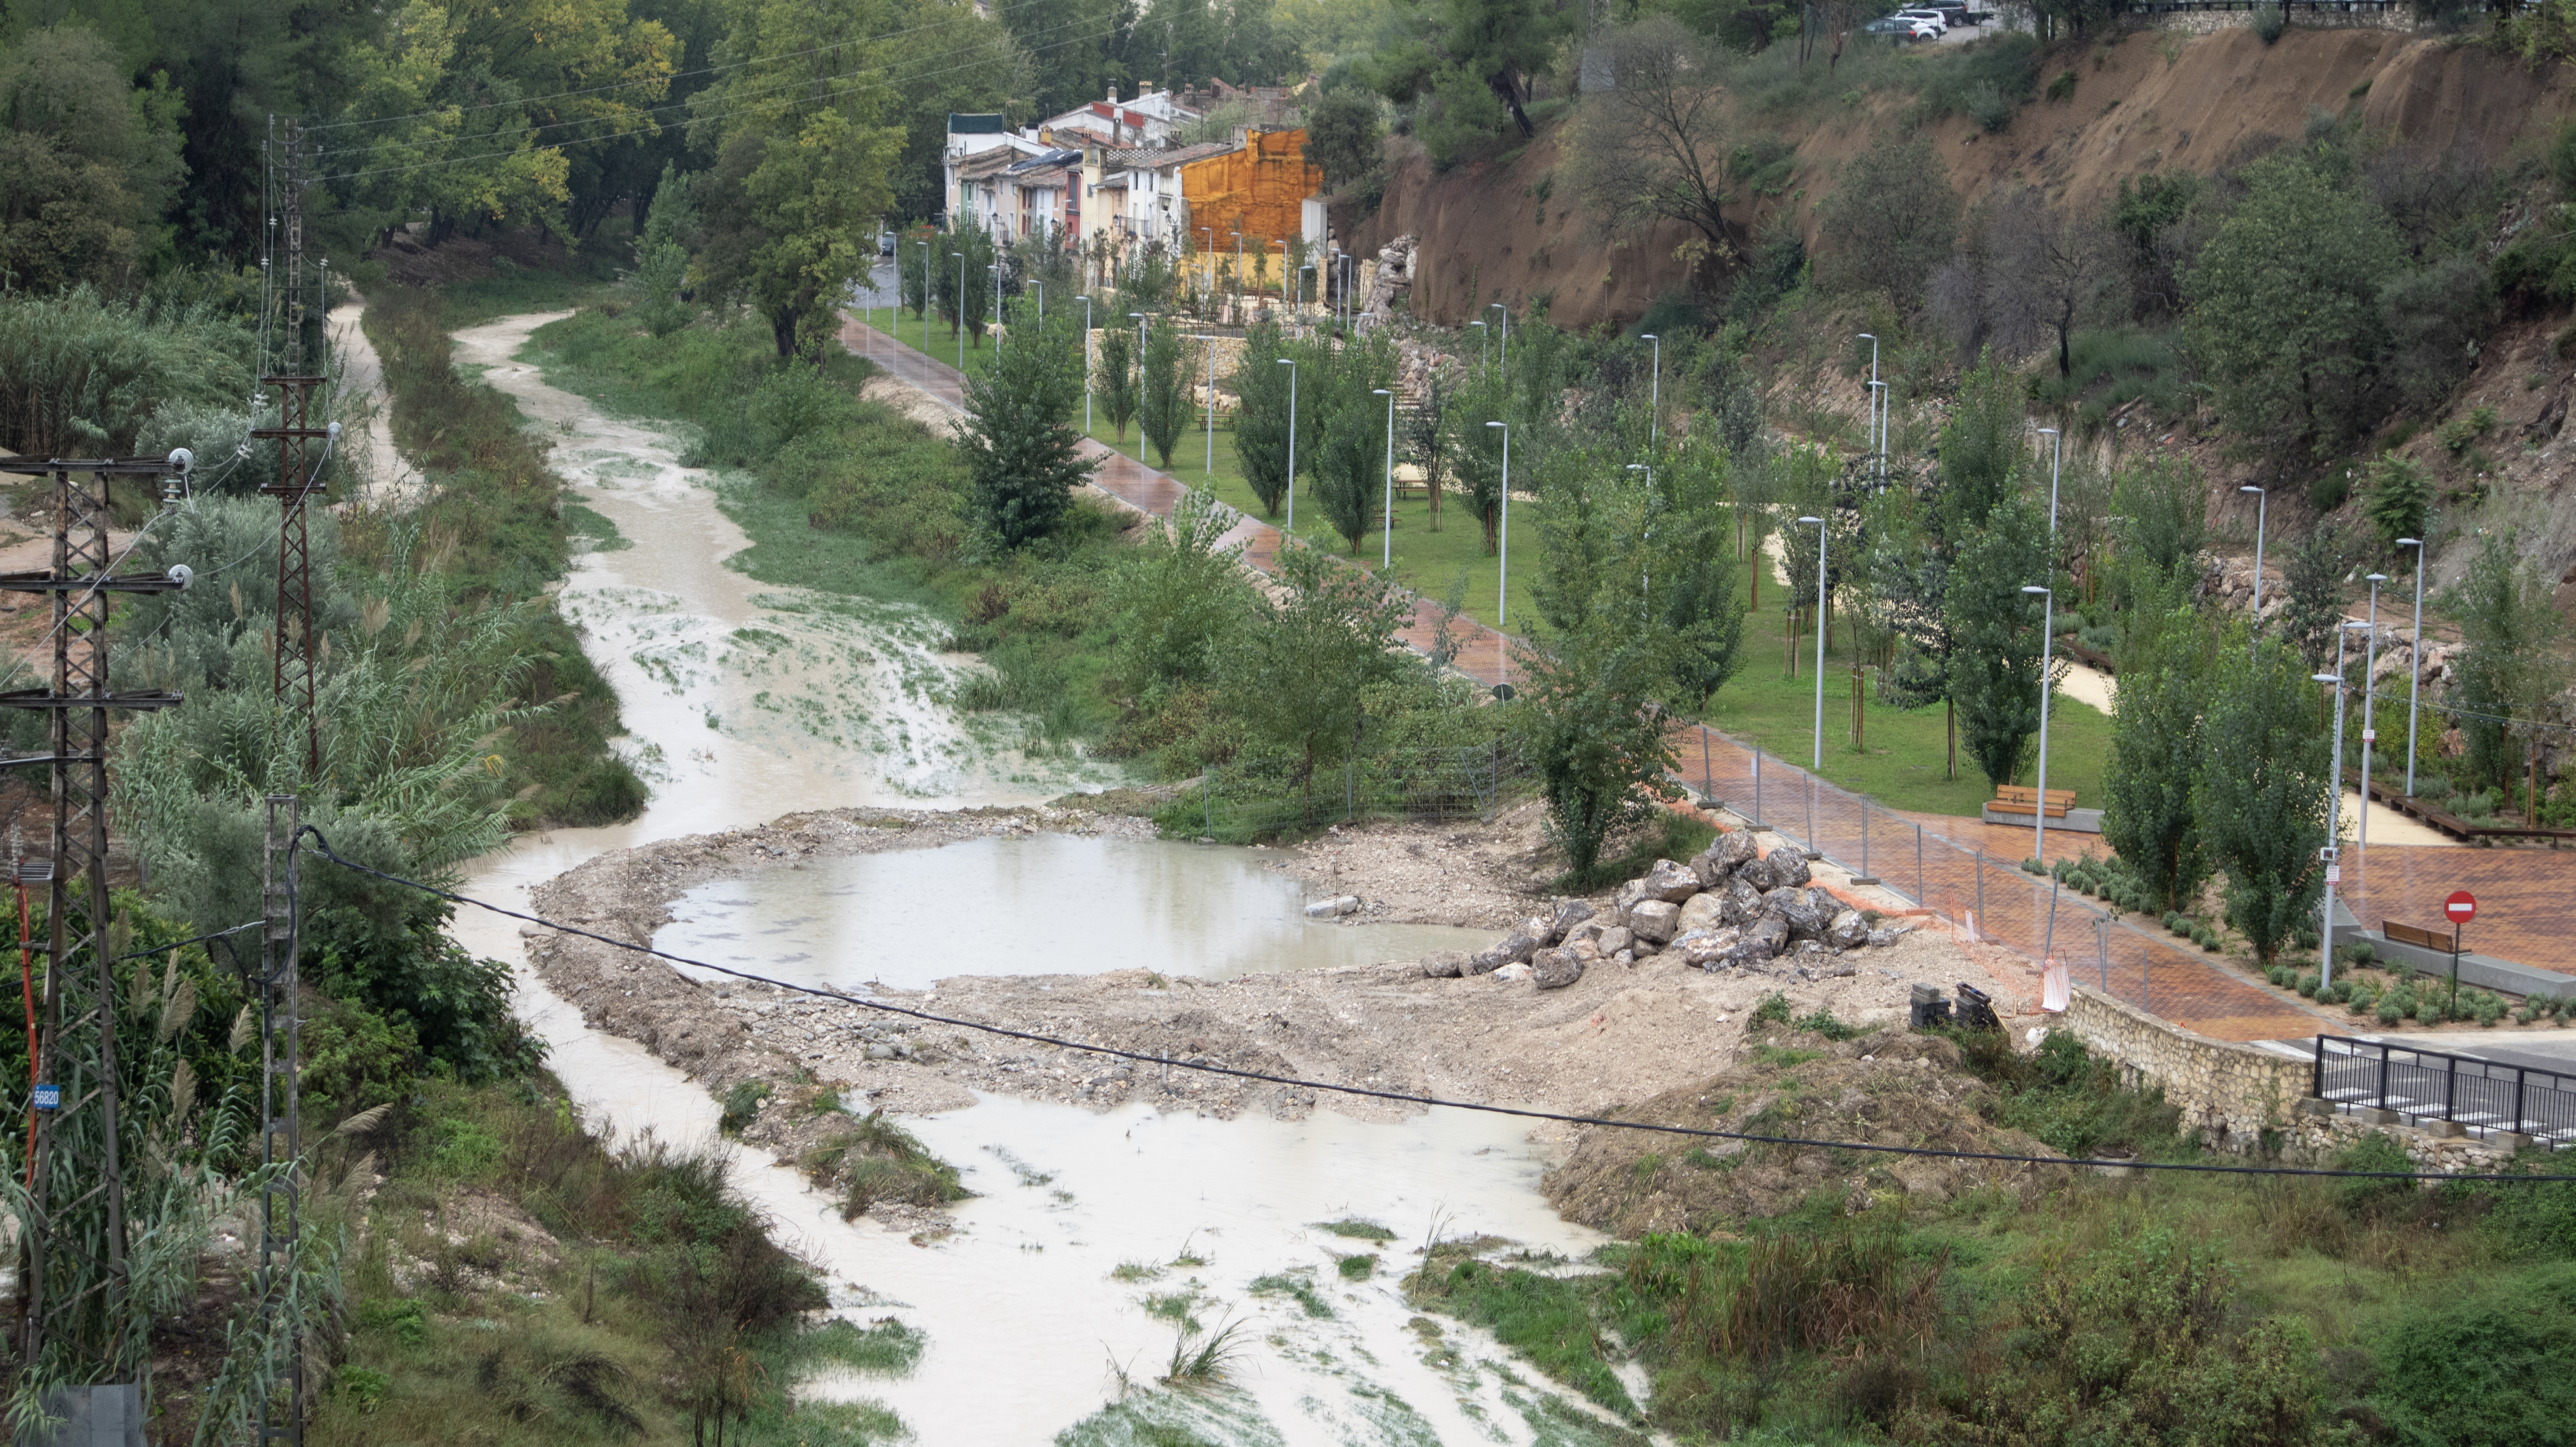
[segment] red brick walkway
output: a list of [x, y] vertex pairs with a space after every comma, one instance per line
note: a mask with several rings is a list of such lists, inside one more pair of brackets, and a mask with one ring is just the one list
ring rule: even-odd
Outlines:
[[[2237, 1042], [2314, 1034], [2322, 1022], [2286, 995], [2235, 977], [2158, 934], [2113, 921], [2104, 929], [2091, 902], [2017, 870], [2030, 851], [2030, 831], [1941, 816], [1900, 815], [1821, 783], [1785, 760], [1752, 751], [1722, 733], [1691, 724], [1680, 741], [1680, 774], [1738, 810], [1805, 841], [1810, 848], [1964, 924], [1973, 915], [1979, 935], [2037, 959], [2045, 948], [2067, 962], [2073, 975], [2204, 1035]], [[962, 410], [961, 377], [953, 367], [856, 320], [848, 320], [842, 342], [945, 406]], [[1088, 439], [1084, 446], [1101, 464], [1093, 481], [1115, 497], [1155, 516], [1168, 516], [1188, 485]], [[1504, 636], [1463, 616], [1451, 624], [1460, 672], [1488, 684], [1507, 681], [1509, 662]], [[1226, 535], [1256, 568], [1271, 570], [1282, 534], [1247, 517]], [[1439, 617], [1437, 604], [1417, 597], [1413, 624], [1402, 633], [1409, 646], [1428, 653]], [[2100, 849], [2099, 837], [2051, 834], [2050, 861]], [[2035, 1003], [2038, 977], [2034, 967], [2026, 992]]]

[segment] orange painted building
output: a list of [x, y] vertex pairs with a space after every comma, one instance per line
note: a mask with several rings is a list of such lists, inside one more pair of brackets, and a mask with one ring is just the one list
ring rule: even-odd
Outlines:
[[[1249, 133], [1242, 148], [1183, 166], [1181, 176], [1182, 190], [1196, 241], [1213, 252], [1233, 252], [1232, 233], [1240, 229], [1246, 248], [1256, 250], [1307, 232], [1306, 201], [1323, 191], [1323, 172], [1304, 158], [1305, 131], [1298, 129]], [[1213, 228], [1213, 241], [1198, 228]]]

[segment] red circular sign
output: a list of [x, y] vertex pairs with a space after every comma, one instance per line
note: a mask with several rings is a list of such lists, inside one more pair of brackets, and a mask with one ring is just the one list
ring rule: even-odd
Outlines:
[[2446, 900], [2444, 907], [2447, 917], [2456, 924], [2464, 924], [2473, 920], [2477, 907], [2475, 899], [2467, 890], [2454, 891]]

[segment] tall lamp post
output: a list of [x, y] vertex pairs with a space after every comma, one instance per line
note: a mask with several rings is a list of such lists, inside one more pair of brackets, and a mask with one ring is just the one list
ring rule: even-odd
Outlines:
[[1871, 373], [1868, 389], [1872, 453], [1876, 453], [1878, 440], [1879, 339], [1873, 334], [1857, 334], [1858, 338], [1871, 341], [1872, 345]]
[[2037, 777], [2038, 803], [2035, 812], [2035, 858], [2045, 870], [2044, 842], [2046, 810], [2047, 746], [2050, 696], [2052, 692], [2050, 675], [2053, 626], [2053, 590], [2039, 585], [2025, 585], [2021, 591], [2026, 595], [2041, 595], [2044, 600], [2043, 635], [2043, 665], [2041, 678], [2040, 721]]
[[[2359, 790], [2357, 843], [2362, 852], [2362, 868], [2367, 869], [2369, 794], [2375, 738], [2375, 671], [2377, 594], [2381, 583], [2387, 581], [2385, 574], [2373, 573], [2367, 577], [2370, 588], [2363, 692], [2365, 703], [2362, 739], [2362, 772]], [[2341, 763], [2338, 757], [2337, 770], [2339, 776]]]
[[1003, 268], [998, 262], [987, 267], [993, 275], [993, 329], [995, 334], [997, 358], [1003, 343], [1002, 330], [1002, 276]]
[[2037, 433], [2052, 438], [2052, 466], [2049, 516], [2050, 538], [2053, 549], [2057, 534], [2057, 522], [2059, 491], [2060, 465], [2062, 458], [2062, 435], [2057, 428], [2038, 428]]
[[2400, 538], [2396, 545], [2415, 549], [2415, 597], [2414, 628], [2410, 643], [2410, 695], [2407, 738], [2407, 771], [2406, 794], [2411, 799], [2415, 793], [2416, 738], [2418, 695], [2420, 690], [2421, 640], [2421, 615], [2425, 558], [2423, 541], [2416, 538]]
[[[2257, 546], [2252, 585], [2252, 632], [2255, 642], [2259, 644], [2261, 595], [2262, 591], [2264, 550], [2268, 503], [2268, 494], [2262, 486], [2244, 485], [2239, 488], [2240, 493], [2250, 493], [2258, 496], [2258, 517]], [[2249, 658], [2253, 654], [2249, 646]]]
[[1818, 612], [1816, 622], [1816, 684], [1812, 771], [1821, 776], [1821, 723], [1823, 711], [1823, 668], [1825, 652], [1824, 608], [1826, 600], [1828, 527], [1824, 518], [1812, 516], [1803, 516], [1797, 519], [1798, 525], [1814, 525], [1819, 527], [1819, 545]]
[[1480, 373], [1490, 369], [1490, 351], [1491, 331], [1488, 323], [1481, 319], [1468, 324], [1469, 328], [1480, 330]]
[[1642, 334], [1641, 338], [1654, 344], [1653, 368], [1650, 392], [1650, 447], [1659, 445], [1660, 367], [1660, 339], [1658, 334]]
[[1496, 419], [1485, 424], [1489, 428], [1501, 429], [1503, 433], [1502, 464], [1502, 496], [1498, 553], [1498, 632], [1507, 632], [1508, 587], [1507, 582], [1508, 557], [1509, 467], [1509, 424]]
[[[2321, 987], [2332, 985], [2332, 928], [2335, 886], [2339, 878], [2339, 826], [2340, 778], [2330, 792], [2329, 813], [2329, 844], [2319, 851], [2327, 865], [2320, 925]], [[2333, 686], [2335, 702], [2333, 745], [2336, 771], [2339, 776], [2346, 691], [2341, 671], [2342, 663], [2339, 655], [2337, 672], [2312, 674], [2312, 681]]]
[[1288, 439], [1287, 498], [1287, 532], [1294, 536], [1294, 493], [1296, 470], [1297, 383], [1298, 379], [1296, 358], [1275, 358], [1277, 364], [1291, 368], [1291, 402]]
[[1372, 389], [1372, 394], [1387, 397], [1387, 420], [1385, 462], [1385, 497], [1383, 515], [1384, 532], [1382, 554], [1382, 569], [1391, 568], [1392, 492], [1392, 466], [1393, 432], [1395, 416], [1395, 394], [1390, 388]]
[[1209, 487], [1213, 489], [1213, 412], [1214, 394], [1213, 375], [1214, 353], [1213, 342], [1218, 338], [1213, 334], [1191, 334], [1188, 339], [1201, 341], [1206, 348], [1207, 364], [1205, 431], [1206, 445], [1205, 470], [1209, 479]]
[[1087, 437], [1091, 433], [1093, 424], [1090, 343], [1089, 339], [1092, 331], [1092, 296], [1084, 295], [1076, 298], [1084, 304], [1085, 323], [1083, 345], [1085, 380], [1085, 432]]
[[963, 252], [954, 252], [950, 255], [958, 262], [960, 275], [960, 315], [958, 319], [958, 359], [957, 366], [962, 386], [965, 355], [966, 329], [963, 320], [964, 303], [966, 299], [965, 280], [967, 273], [967, 260]]
[[[924, 344], [922, 350], [927, 368], [931, 341], [931, 313], [934, 308], [934, 302], [931, 271], [933, 257], [931, 243], [926, 239], [918, 243], [923, 252], [924, 272], [924, 301], [923, 310]], [[929, 381], [925, 374], [925, 384]]]
[[[1641, 557], [1641, 619], [1649, 617], [1651, 612], [1649, 559]], [[1653, 467], [1648, 464], [1627, 464], [1626, 470], [1643, 472], [1649, 493], [1648, 508], [1652, 509], [1660, 500], [1653, 492]], [[1651, 540], [1651, 522], [1642, 528], [1641, 542]]]
[[1886, 399], [1891, 383], [1873, 380], [1868, 385], [1871, 395], [1870, 407], [1872, 443], [1873, 473], [1878, 480], [1884, 481], [1885, 426]]
[[1508, 370], [1508, 309], [1500, 302], [1489, 304], [1487, 309], [1499, 311], [1501, 315], [1499, 330], [1499, 361], [1504, 368]]

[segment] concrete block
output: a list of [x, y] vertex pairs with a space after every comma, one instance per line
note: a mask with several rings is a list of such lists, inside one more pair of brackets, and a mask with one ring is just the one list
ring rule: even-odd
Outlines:
[[2331, 1117], [2335, 1112], [2331, 1103], [2316, 1097], [2308, 1097], [2295, 1102], [2294, 1113], [2300, 1117], [2321, 1118]]
[[2350, 1113], [2353, 1118], [2366, 1124], [2382, 1126], [2395, 1126], [2403, 1123], [2403, 1118], [2397, 1111], [2372, 1107], [2354, 1107]]
[[2530, 1148], [2534, 1143], [2534, 1137], [2525, 1133], [2490, 1131], [2485, 1137], [2485, 1143], [2493, 1148], [2510, 1153]]
[[2454, 1121], [2439, 1120], [2428, 1117], [2418, 1122], [2418, 1128], [2427, 1136], [2440, 1139], [2456, 1139], [2465, 1137], [2466, 1128]]

